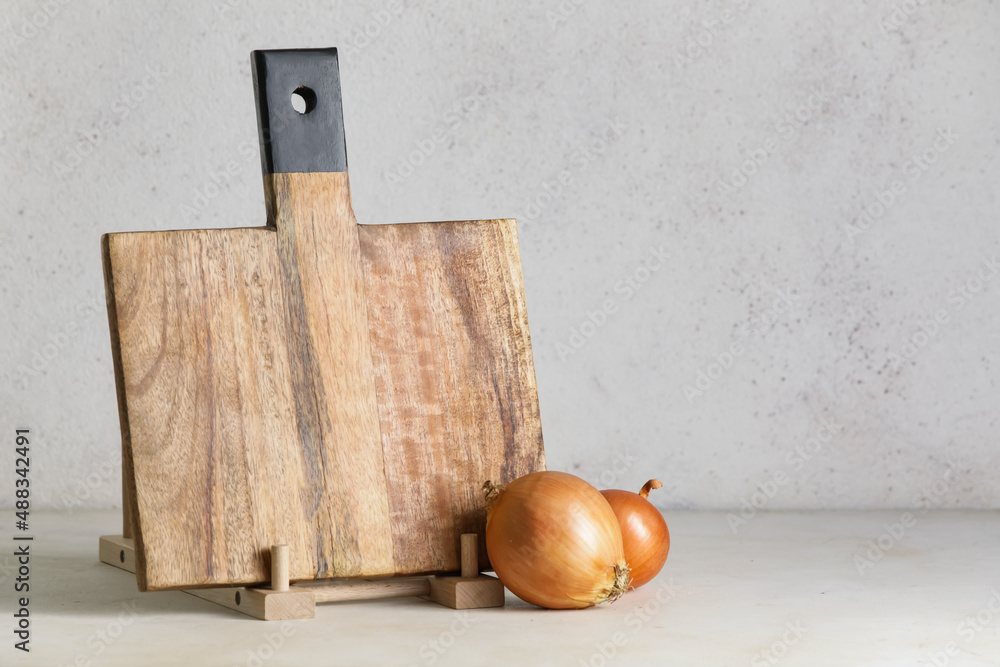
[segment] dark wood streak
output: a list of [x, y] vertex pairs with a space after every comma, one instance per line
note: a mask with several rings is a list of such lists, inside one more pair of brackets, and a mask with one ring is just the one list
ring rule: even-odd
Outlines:
[[[310, 490], [312, 504], [306, 516], [313, 521], [316, 539], [315, 576], [320, 578], [361, 571], [364, 567], [359, 540], [360, 527], [356, 523], [351, 504], [345, 501], [354, 489], [347, 488], [355, 481], [346, 478], [339, 462], [329, 460], [329, 454], [354, 448], [355, 443], [336, 441], [338, 421], [351, 398], [332, 394], [324, 387], [324, 376], [332, 371], [320, 364], [313, 327], [325, 325], [309, 307], [318, 308], [320, 302], [327, 308], [325, 291], [317, 288], [317, 276], [309, 275], [310, 293], [303, 285], [303, 270], [322, 269], [322, 249], [316, 244], [301, 248], [298, 237], [312, 232], [314, 238], [321, 238], [326, 226], [345, 226], [356, 234], [353, 243], [357, 247], [356, 224], [353, 219], [340, 219], [337, 209], [321, 211], [326, 219], [318, 219], [315, 212], [297, 202], [296, 185], [288, 175], [273, 175], [270, 192], [276, 198], [269, 204], [277, 233], [278, 253], [285, 279], [292, 375], [300, 434], [310, 484], [316, 484]], [[323, 342], [338, 348], [342, 342], [327, 329], [330, 339]], [[337, 198], [348, 193], [334, 189], [331, 193], [333, 200], [329, 204], [335, 207]], [[381, 444], [375, 433], [375, 443]]]
[[[309, 326], [308, 315], [305, 311], [305, 297], [297, 263], [296, 232], [294, 224], [281, 224], [276, 226], [278, 252], [286, 290], [286, 312], [289, 329], [289, 353], [299, 435], [304, 467], [309, 486], [302, 490], [304, 515], [313, 522], [324, 496], [324, 471], [326, 467], [326, 450], [323, 433], [330, 431], [329, 425], [324, 423], [328, 418], [325, 408], [327, 401], [322, 383], [322, 376]], [[289, 199], [280, 197], [275, 202], [277, 220], [294, 220], [294, 214]], [[287, 183], [278, 191], [287, 193]]]

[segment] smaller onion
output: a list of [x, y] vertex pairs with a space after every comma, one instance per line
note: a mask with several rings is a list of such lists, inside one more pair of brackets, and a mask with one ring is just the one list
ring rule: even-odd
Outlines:
[[618, 599], [629, 587], [629, 568], [623, 555], [622, 534], [614, 513], [608, 503], [598, 490], [583, 480], [568, 473], [544, 471], [529, 474], [515, 480], [505, 487], [486, 482], [483, 488], [487, 495], [486, 545], [490, 563], [502, 583], [521, 599], [538, 606], [553, 609], [583, 608]]
[[651, 580], [659, 573], [666, 561], [670, 544], [670, 537], [666, 523], [662, 515], [647, 499], [651, 489], [659, 489], [663, 484], [658, 480], [648, 480], [638, 494], [622, 490], [605, 490], [601, 492], [611, 506], [620, 524], [625, 557], [632, 571], [632, 588], [638, 588]]

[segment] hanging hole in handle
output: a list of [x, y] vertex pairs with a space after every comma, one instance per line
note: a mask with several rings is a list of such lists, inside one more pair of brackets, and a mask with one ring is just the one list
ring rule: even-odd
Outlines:
[[237, 606], [241, 605], [241, 594], [238, 590], [235, 594], [235, 603]]
[[120, 562], [123, 563], [125, 562], [125, 554], [124, 550], [121, 550], [120, 553]]
[[304, 115], [309, 113], [315, 108], [317, 100], [315, 92], [311, 89], [305, 86], [300, 86], [291, 94], [291, 103], [296, 112]]

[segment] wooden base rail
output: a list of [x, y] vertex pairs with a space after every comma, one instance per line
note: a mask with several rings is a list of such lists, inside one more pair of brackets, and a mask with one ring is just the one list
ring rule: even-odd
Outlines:
[[[290, 585], [288, 575], [289, 550], [287, 545], [274, 545], [271, 549], [271, 587], [236, 587], [187, 589], [183, 592], [262, 620], [282, 620], [314, 618], [317, 603], [400, 597], [420, 597], [454, 609], [500, 607], [504, 606], [504, 587], [497, 578], [478, 573], [478, 539], [476, 534], [462, 534], [461, 539], [461, 576], [438, 576], [342, 582], [314, 582]], [[100, 537], [100, 561], [135, 574], [136, 569], [133, 539], [116, 535]]]

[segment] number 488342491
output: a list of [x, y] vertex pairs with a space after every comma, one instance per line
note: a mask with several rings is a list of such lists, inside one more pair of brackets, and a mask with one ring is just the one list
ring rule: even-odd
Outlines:
[[27, 436], [28, 431], [19, 429], [17, 432], [15, 452], [17, 456], [15, 463], [15, 469], [17, 477], [15, 483], [15, 500], [16, 516], [19, 522], [24, 522], [25, 528], [28, 519], [29, 499], [30, 494], [28, 474], [30, 466], [29, 449], [30, 442]]

